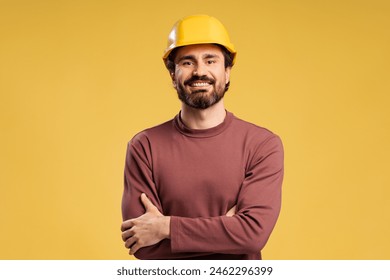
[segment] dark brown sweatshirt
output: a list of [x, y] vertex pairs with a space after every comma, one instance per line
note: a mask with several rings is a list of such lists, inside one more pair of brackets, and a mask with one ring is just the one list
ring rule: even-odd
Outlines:
[[[281, 205], [281, 189], [283, 177], [283, 148], [279, 137], [268, 130], [236, 118], [232, 113], [228, 112], [224, 122], [213, 128], [202, 130], [194, 130], [185, 126], [178, 115], [172, 120], [139, 133], [129, 142], [126, 156], [124, 190], [122, 204], [123, 220], [141, 216], [145, 211], [139, 198], [143, 191], [164, 215], [171, 216], [170, 237], [153, 246], [141, 248], [135, 255], [138, 259], [261, 259], [261, 250], [265, 245], [273, 229], [279, 214]], [[236, 214], [232, 217], [226, 216], [227, 211], [235, 205], [237, 206]]]

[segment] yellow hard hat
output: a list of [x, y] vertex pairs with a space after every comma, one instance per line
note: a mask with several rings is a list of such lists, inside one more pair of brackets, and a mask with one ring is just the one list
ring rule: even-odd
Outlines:
[[165, 63], [169, 55], [173, 49], [178, 47], [196, 44], [218, 44], [224, 46], [231, 54], [233, 59], [232, 64], [234, 64], [236, 55], [236, 50], [231, 42], [227, 31], [221, 22], [215, 18], [207, 15], [193, 15], [181, 19], [174, 25], [169, 35], [167, 47], [164, 52], [163, 59]]

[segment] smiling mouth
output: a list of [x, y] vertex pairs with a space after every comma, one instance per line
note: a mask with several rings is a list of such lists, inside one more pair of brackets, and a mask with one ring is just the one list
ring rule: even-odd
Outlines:
[[211, 83], [205, 82], [195, 82], [188, 84], [192, 87], [206, 87], [211, 85]]
[[215, 82], [214, 80], [204, 75], [205, 76], [199, 76], [195, 75], [191, 77], [191, 78], [184, 82], [184, 85], [188, 86], [192, 88], [206, 88], [214, 84]]

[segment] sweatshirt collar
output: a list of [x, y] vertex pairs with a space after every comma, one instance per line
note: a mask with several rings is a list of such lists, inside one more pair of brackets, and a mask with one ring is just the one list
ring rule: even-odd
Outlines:
[[229, 126], [232, 121], [234, 117], [234, 115], [226, 110], [226, 115], [224, 121], [220, 124], [214, 127], [206, 129], [192, 129], [186, 126], [183, 122], [180, 116], [180, 112], [175, 116], [174, 121], [175, 126], [178, 131], [183, 134], [190, 137], [203, 138], [212, 137], [217, 135], [221, 133]]

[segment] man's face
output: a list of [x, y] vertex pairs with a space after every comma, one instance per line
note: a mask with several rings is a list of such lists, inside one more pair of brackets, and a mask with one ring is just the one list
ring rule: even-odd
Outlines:
[[230, 73], [230, 67], [225, 68], [224, 61], [224, 57], [220, 47], [212, 44], [200, 44], [181, 47], [177, 52], [175, 58], [175, 72], [171, 74], [174, 86], [177, 90], [179, 99], [187, 105], [197, 109], [205, 109], [215, 104], [222, 99], [226, 90], [226, 85], [229, 81]]

